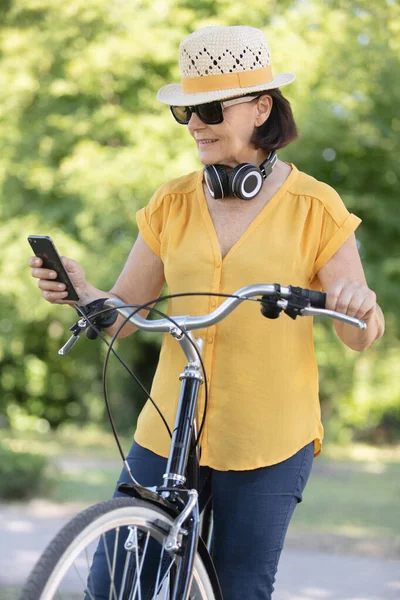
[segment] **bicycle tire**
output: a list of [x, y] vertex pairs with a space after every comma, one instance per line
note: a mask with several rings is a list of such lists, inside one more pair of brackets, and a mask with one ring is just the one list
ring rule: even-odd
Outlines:
[[[20, 596], [20, 600], [52, 600], [64, 597], [59, 594], [59, 587], [77, 555], [79, 548], [87, 549], [95, 537], [111, 531], [115, 528], [130, 526], [136, 527], [140, 532], [149, 531], [161, 545], [173, 521], [172, 517], [160, 507], [148, 502], [132, 498], [116, 498], [91, 506], [80, 513], [64, 526], [49, 544], [39, 559], [27, 580]], [[204, 562], [197, 551], [195, 558], [192, 584], [190, 594], [190, 600], [218, 600], [219, 594]], [[67, 595], [66, 598], [82, 598], [86, 590], [82, 589], [79, 596], [73, 596]], [[115, 599], [119, 597], [115, 592]]]

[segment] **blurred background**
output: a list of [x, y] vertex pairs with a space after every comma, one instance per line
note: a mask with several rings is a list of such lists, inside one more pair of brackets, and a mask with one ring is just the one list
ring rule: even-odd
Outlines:
[[[400, 495], [400, 212], [398, 208], [400, 173], [400, 13], [398, 0], [249, 0], [245, 3], [222, 0], [4, 0], [0, 1], [0, 502], [8, 521], [19, 507], [78, 507], [110, 496], [119, 469], [118, 454], [107, 425], [102, 389], [103, 344], [82, 339], [67, 358], [60, 358], [56, 351], [67, 339], [76, 314], [69, 307], [51, 306], [43, 301], [26, 265], [31, 252], [26, 239], [29, 234], [51, 235], [61, 253], [80, 262], [94, 286], [110, 290], [137, 235], [135, 213], [163, 182], [201, 167], [186, 129], [175, 124], [167, 107], [156, 101], [156, 91], [166, 83], [179, 81], [178, 50], [180, 40], [197, 28], [209, 25], [250, 25], [266, 30], [271, 48], [274, 72], [294, 71], [297, 81], [283, 90], [292, 105], [301, 136], [280, 154], [280, 158], [335, 187], [349, 209], [364, 220], [356, 233], [367, 278], [386, 316], [386, 335], [365, 353], [355, 353], [334, 337], [331, 323], [315, 323], [315, 343], [320, 372], [320, 393], [326, 437], [324, 454], [316, 462], [304, 501], [293, 522], [291, 543], [370, 554], [389, 559], [400, 558], [400, 520], [397, 501]], [[110, 363], [109, 390], [114, 419], [127, 450], [144, 397], [116, 362]], [[117, 343], [120, 352], [146, 385], [150, 385], [158, 355], [160, 338], [140, 333]]]

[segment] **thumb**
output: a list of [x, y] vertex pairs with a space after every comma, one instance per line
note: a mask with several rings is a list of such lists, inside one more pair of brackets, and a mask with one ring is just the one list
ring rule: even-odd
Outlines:
[[79, 268], [77, 263], [73, 260], [64, 256], [61, 256], [61, 259], [65, 268], [67, 272], [72, 273], [77, 272]]

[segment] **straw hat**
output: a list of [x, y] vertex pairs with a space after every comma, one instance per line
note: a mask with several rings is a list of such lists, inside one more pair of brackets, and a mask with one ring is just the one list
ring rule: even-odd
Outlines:
[[272, 72], [270, 52], [264, 31], [248, 26], [213, 26], [197, 30], [184, 39], [180, 45], [179, 61], [181, 74], [181, 84], [170, 84], [161, 88], [157, 95], [158, 100], [166, 104], [179, 106], [200, 104], [280, 87], [292, 82], [296, 76], [290, 73], [282, 73], [274, 76]]

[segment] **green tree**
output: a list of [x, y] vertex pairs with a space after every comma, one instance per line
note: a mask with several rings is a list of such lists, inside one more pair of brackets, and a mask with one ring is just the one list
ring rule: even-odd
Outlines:
[[[25, 264], [31, 252], [25, 238], [32, 233], [51, 235], [61, 252], [81, 262], [93, 283], [106, 290], [112, 285], [136, 237], [135, 214], [162, 182], [200, 167], [185, 128], [174, 125], [167, 108], [156, 101], [156, 91], [167, 82], [179, 81], [178, 48], [181, 38], [199, 27], [212, 24], [247, 24], [267, 29], [275, 72], [288, 70], [297, 73], [297, 81], [283, 91], [293, 103], [301, 138], [280, 156], [337, 188], [349, 208], [364, 220], [357, 236], [369, 283], [377, 292], [389, 326], [384, 340], [362, 357], [342, 347], [325, 328], [317, 328], [318, 356], [321, 367], [321, 396], [332, 423], [362, 429], [398, 419], [399, 378], [386, 368], [400, 358], [397, 295], [400, 277], [399, 244], [400, 218], [395, 205], [399, 171], [398, 161], [400, 120], [399, 109], [399, 7], [391, 0], [372, 6], [368, 1], [325, 0], [233, 3], [228, 0], [133, 0], [72, 0], [66, 4], [45, 0], [11, 0], [0, 6], [0, 240], [2, 244], [0, 307], [0, 406], [8, 421], [24, 423], [25, 415], [33, 415], [54, 426], [66, 420], [101, 421], [104, 417], [101, 390], [101, 360], [105, 351], [100, 344], [81, 341], [68, 358], [60, 359], [56, 353], [76, 315], [69, 307], [52, 307], [42, 301]], [[129, 364], [149, 383], [157, 356], [159, 340], [138, 334], [118, 344]], [[132, 421], [144, 398], [114, 364], [110, 384], [111, 397], [122, 425]]]

